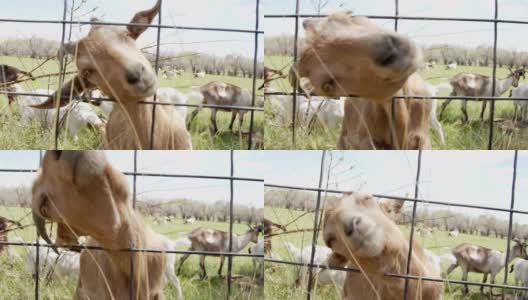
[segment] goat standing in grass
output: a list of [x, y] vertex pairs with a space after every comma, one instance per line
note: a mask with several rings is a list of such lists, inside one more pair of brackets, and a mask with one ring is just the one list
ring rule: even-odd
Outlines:
[[[28, 76], [29, 78], [33, 78], [31, 73], [24, 71], [12, 66], [6, 65], [0, 65], [0, 90], [5, 89], [16, 92], [18, 91], [12, 89], [10, 83], [14, 82], [18, 80], [23, 76]], [[8, 95], [8, 105], [16, 101], [17, 95]]]
[[[527, 115], [528, 113], [528, 101], [520, 100], [513, 100], [514, 108], [514, 117], [513, 119], [514, 123], [517, 123], [518, 117], [517, 119], [519, 107], [520, 108], [521, 120], [522, 122], [526, 122], [528, 119]], [[524, 84], [517, 87], [518, 88], [513, 88], [511, 89], [509, 97], [520, 98], [528, 98], [528, 84]]]
[[[495, 92], [492, 96], [492, 78], [484, 75], [467, 73], [459, 73], [449, 80], [452, 87], [452, 91], [450, 96], [472, 96], [476, 98], [481, 97], [491, 97], [489, 96], [499, 97], [511, 87], [518, 87], [518, 85], [520, 78], [525, 76], [525, 69], [524, 68], [513, 71], [509, 69], [510, 73], [506, 78], [500, 79], [496, 79], [496, 85]], [[462, 123], [467, 123], [469, 120], [467, 112], [467, 100], [461, 100], [461, 109], [463, 114], [462, 119]], [[439, 116], [441, 119], [445, 109], [453, 99], [447, 99], [442, 104]], [[482, 121], [484, 117], [484, 113], [487, 105], [487, 100], [482, 100], [482, 104], [480, 116], [480, 120]]]
[[[340, 289], [344, 288], [343, 287], [346, 275], [346, 271], [340, 271], [328, 269], [314, 269], [316, 281], [322, 284], [335, 284]], [[312, 247], [310, 244], [302, 249], [297, 248], [292, 244], [287, 242], [286, 247], [289, 253], [295, 261], [304, 264], [309, 264], [311, 259]], [[331, 249], [327, 247], [319, 245], [315, 246], [314, 264], [322, 265], [326, 265], [328, 260], [332, 253]], [[303, 266], [298, 271], [297, 277], [295, 282], [298, 287], [305, 279], [308, 271]]]
[[[489, 274], [490, 276], [490, 283], [494, 285], [496, 275], [504, 268], [505, 263], [510, 263], [514, 258], [519, 257], [524, 259], [528, 258], [526, 250], [527, 244], [514, 239], [515, 244], [510, 250], [508, 254], [508, 261], [506, 262], [506, 253], [476, 245], [467, 243], [462, 244], [453, 249], [453, 254], [457, 261], [449, 267], [447, 271], [447, 276], [456, 268], [460, 266], [462, 270], [462, 281], [467, 281], [468, 276], [468, 272], [483, 273], [483, 283], [486, 283]], [[466, 283], [464, 286], [464, 294], [468, 294], [468, 287]], [[480, 286], [481, 293], [484, 289], [484, 286]], [[493, 290], [490, 287], [490, 292]]]
[[252, 245], [248, 250], [249, 255], [250, 254], [263, 255], [260, 257], [252, 257], [253, 267], [253, 277], [254, 279], [257, 275], [257, 262], [259, 266], [258, 270], [259, 278], [262, 279], [264, 278], [264, 247], [265, 243], [264, 240], [259, 240], [256, 244]]
[[[211, 130], [213, 134], [217, 134], [218, 130], [216, 119], [217, 110], [224, 111], [228, 111], [232, 112], [231, 123], [230, 121], [229, 130], [232, 131], [235, 120], [238, 114], [239, 128], [239, 133], [241, 133], [245, 114], [249, 111], [247, 110], [237, 109], [236, 106], [251, 107], [252, 103], [252, 94], [246, 89], [241, 88], [235, 85], [228, 83], [216, 81], [212, 81], [200, 88], [202, 104], [212, 105], [235, 106], [231, 108], [211, 108]], [[190, 128], [191, 123], [195, 117], [203, 108], [201, 105], [192, 112], [187, 125]], [[262, 108], [264, 105], [264, 101], [262, 97], [256, 95], [255, 106]]]
[[[514, 272], [515, 284], [517, 286], [519, 286], [528, 287], [528, 261], [525, 259], [520, 259], [515, 262], [515, 263], [511, 265], [510, 272], [510, 273]], [[522, 291], [522, 295], [524, 296], [526, 295], [526, 291]]]
[[[198, 228], [189, 233], [188, 237], [191, 242], [191, 246], [188, 251], [199, 251], [222, 252], [229, 252], [229, 233], [227, 232], [214, 229]], [[257, 227], [255, 228], [251, 228], [245, 233], [241, 235], [232, 234], [232, 253], [238, 253], [251, 242], [256, 243], [258, 242], [258, 234], [261, 228]], [[205, 255], [200, 255], [200, 264], [201, 272], [200, 279], [204, 279], [207, 276], [205, 266]], [[217, 274], [222, 277], [222, 271], [225, 257], [221, 254], [220, 259], [220, 266]], [[185, 254], [180, 260], [178, 270], [179, 275], [182, 266], [185, 261], [191, 254]]]

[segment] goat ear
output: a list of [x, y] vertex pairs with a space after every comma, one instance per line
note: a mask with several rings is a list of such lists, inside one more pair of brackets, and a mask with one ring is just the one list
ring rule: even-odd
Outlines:
[[309, 41], [316, 37], [316, 36], [318, 32], [318, 25], [320, 24], [321, 20], [320, 18], [308, 18], [303, 21], [303, 27], [306, 33], [306, 40]]
[[[139, 12], [135, 14], [130, 23], [139, 24], [149, 24], [153, 21], [154, 17], [160, 13], [161, 4], [161, 0], [158, 0], [155, 6], [151, 9]], [[127, 28], [130, 33], [132, 38], [137, 39], [141, 34], [147, 30], [148, 26], [136, 26], [128, 25]]]
[[81, 95], [86, 90], [95, 87], [84, 79], [83, 81], [80, 76], [76, 76], [71, 80], [63, 85], [61, 89], [50, 96], [47, 100], [40, 104], [36, 105], [31, 105], [31, 107], [39, 109], [50, 109], [55, 107], [57, 96], [59, 97], [59, 106], [64, 106], [68, 104], [70, 99], [70, 95], [74, 97]]

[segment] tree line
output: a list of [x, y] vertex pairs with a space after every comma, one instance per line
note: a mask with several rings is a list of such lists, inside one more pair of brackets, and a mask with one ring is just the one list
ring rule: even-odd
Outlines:
[[[423, 227], [434, 228], [438, 230], [451, 231], [457, 230], [462, 233], [489, 237], [502, 238], [507, 238], [509, 222], [507, 219], [501, 219], [489, 214], [484, 214], [473, 216], [442, 208], [431, 209], [420, 205], [417, 210], [415, 218], [417, 227]], [[274, 207], [311, 212], [315, 212], [317, 193], [297, 190], [266, 188], [264, 200], [266, 207]], [[528, 225], [514, 222], [512, 228], [512, 238], [518, 238], [524, 240], [528, 240]], [[399, 225], [410, 225], [412, 220], [412, 206], [405, 205], [402, 213], [396, 221]], [[322, 200], [329, 202], [333, 201], [339, 197], [334, 194], [324, 195], [323, 193]]]
[[[421, 46], [424, 56], [424, 61], [430, 62], [434, 61], [440, 64], [447, 64], [455, 62], [459, 65], [468, 66], [491, 66], [493, 62], [493, 47], [488, 45], [480, 45], [474, 48], [458, 46], [446, 44], [434, 44], [429, 46]], [[265, 37], [265, 55], [270, 56], [293, 56], [293, 52], [294, 40], [293, 36], [287, 35]], [[528, 52], [515, 50], [497, 48], [497, 65], [500, 67], [519, 67], [528, 66]], [[300, 50], [304, 47], [305, 43], [304, 39], [299, 39], [298, 45]]]
[[[206, 203], [198, 200], [184, 199], [176, 199], [168, 201], [163, 201], [152, 199], [138, 199], [136, 205], [137, 209], [144, 215], [150, 215], [158, 217], [170, 216], [183, 219], [194, 217], [198, 220], [205, 221], [229, 222], [230, 214], [228, 201], [218, 201], [213, 204]], [[0, 206], [17, 207], [31, 208], [31, 188], [24, 186], [22, 187], [6, 187], [0, 188]], [[264, 213], [262, 208], [251, 207], [235, 203], [233, 211], [234, 222], [239, 223], [249, 223], [254, 224], [262, 220]]]
[[[178, 53], [170, 52], [160, 52], [159, 65], [161, 68], [180, 69], [193, 73], [204, 71], [206, 74], [239, 77], [253, 77], [253, 59], [239, 55], [227, 55], [222, 57], [210, 54], [191, 52], [182, 52]], [[0, 56], [9, 56], [24, 57], [36, 59], [55, 59], [60, 46], [59, 42], [42, 39], [37, 37], [33, 37], [28, 39], [8, 39], [0, 42]], [[263, 77], [263, 65], [262, 61], [257, 61], [257, 78]], [[145, 50], [144, 53], [153, 65], [155, 65], [156, 55]]]

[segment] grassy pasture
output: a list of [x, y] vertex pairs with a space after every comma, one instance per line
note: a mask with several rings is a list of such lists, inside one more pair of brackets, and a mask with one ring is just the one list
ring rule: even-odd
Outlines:
[[[297, 266], [281, 264], [267, 264], [265, 274], [265, 299], [288, 300], [306, 299], [306, 281], [297, 288], [294, 284], [297, 274]], [[469, 242], [502, 251], [506, 249], [507, 240], [489, 237], [461, 234], [457, 237], [450, 237], [446, 231], [438, 231], [429, 237], [423, 237], [418, 234], [414, 236], [424, 247], [439, 255], [449, 253], [453, 247], [465, 242]], [[300, 211], [269, 207], [265, 207], [265, 217], [281, 224], [287, 224], [299, 217], [297, 221], [288, 226], [289, 231], [312, 228], [314, 223], [314, 213], [305, 214]], [[292, 243], [298, 248], [303, 248], [311, 244], [313, 231], [280, 235], [273, 237], [273, 251], [280, 256], [280, 259], [292, 261], [285, 245], [286, 242]], [[462, 285], [452, 284], [445, 284], [444, 299], [461, 300], [489, 299], [487, 287], [485, 291], [486, 295], [479, 293], [479, 286], [469, 286], [470, 293], [466, 296], [462, 296]], [[341, 293], [335, 285], [318, 285], [314, 287], [313, 299], [331, 299], [336, 300], [341, 299]], [[456, 280], [461, 280], [462, 273], [458, 267], [449, 275], [449, 279]], [[477, 282], [482, 282], [482, 274], [469, 273], [468, 281]], [[496, 284], [502, 284], [504, 279], [504, 269], [496, 278]], [[409, 237], [410, 226], [401, 226], [401, 230]], [[509, 274], [507, 284], [514, 285], [513, 274]], [[319, 236], [318, 244], [324, 245], [321, 234]], [[494, 289], [495, 294], [501, 293], [501, 289]], [[442, 266], [444, 272], [448, 266]], [[513, 294], [513, 291], [507, 291], [508, 294]]]
[[[226, 281], [216, 275], [219, 265], [219, 257], [207, 257], [205, 264], [208, 276], [205, 280], [198, 280], [199, 268], [199, 256], [193, 254], [184, 264], [179, 278], [185, 299], [224, 299], [227, 291]], [[0, 257], [0, 267], [3, 274], [0, 283], [0, 298], [8, 300], [27, 299], [34, 299], [34, 279], [25, 270], [25, 262], [11, 259], [4, 252]], [[211, 222], [197, 222], [191, 225], [184, 225], [182, 219], [177, 219], [170, 223], [155, 225], [153, 217], [146, 217], [146, 222], [157, 232], [165, 235], [173, 239], [181, 238], [184, 234], [189, 232], [196, 228], [201, 227], [213, 228], [228, 231], [229, 223]], [[77, 283], [77, 278], [55, 278], [47, 284], [41, 276], [39, 292], [41, 299], [72, 299]], [[259, 287], [252, 287], [248, 285], [238, 284], [238, 279], [233, 279], [232, 292], [233, 299], [263, 299], [263, 290]], [[21, 220], [22, 224], [32, 224], [30, 210], [25, 208], [0, 206], [0, 215], [17, 220]], [[233, 274], [251, 276], [253, 270], [251, 258], [234, 257], [233, 262]], [[36, 236], [35, 229], [32, 225], [26, 229], [9, 232], [10, 239], [18, 235], [28, 242], [34, 242]], [[167, 300], [176, 299], [175, 291], [170, 284], [166, 284], [164, 292]], [[247, 228], [245, 224], [234, 224], [234, 232], [239, 234], [245, 232]], [[25, 253], [21, 246], [11, 246], [24, 260]], [[222, 274], [227, 274], [227, 258]], [[247, 253], [247, 248], [240, 252]], [[178, 261], [182, 255], [177, 255]]]
[[[52, 148], [54, 144], [54, 130], [44, 129], [36, 122], [28, 127], [22, 127], [19, 122], [18, 106], [13, 105], [13, 115], [7, 115], [7, 99], [4, 95], [0, 95], [0, 149], [45, 149]], [[217, 117], [217, 123], [220, 131], [214, 136], [210, 133], [210, 109], [203, 109], [194, 120], [189, 130], [191, 134], [194, 149], [207, 150], [247, 149], [248, 138], [244, 135], [240, 141], [237, 131], [238, 127], [238, 121], [235, 122], [233, 134], [228, 128], [231, 116], [231, 112], [218, 112]], [[222, 81], [234, 84], [247, 89], [252, 90], [252, 79], [248, 78], [208, 75], [204, 78], [194, 79], [190, 72], [171, 79], [164, 79], [159, 76], [159, 87], [172, 87], [186, 93], [191, 91], [192, 87], [203, 85], [211, 81]], [[75, 142], [69, 134], [62, 133], [60, 139], [60, 148], [65, 149], [96, 149], [102, 146], [102, 137], [91, 129], [83, 129], [79, 135], [79, 140]], [[28, 71], [32, 70], [45, 61], [36, 59], [0, 56], [0, 64], [8, 64]], [[37, 89], [48, 89], [54, 92], [58, 86], [58, 77], [42, 78], [33, 81], [28, 81], [22, 84], [23, 89], [28, 92]], [[33, 72], [34, 77], [52, 73], [58, 73], [59, 68], [58, 61], [52, 60], [47, 62], [40, 68]], [[262, 130], [264, 117], [262, 112], [254, 112], [254, 131]], [[250, 121], [249, 112], [244, 119], [243, 132], [249, 131]], [[70, 71], [76, 70], [71, 63], [66, 70]], [[188, 107], [188, 115], [193, 111], [195, 107]], [[191, 101], [190, 104], [198, 104]]]
[[[470, 122], [462, 125], [461, 120], [462, 113], [460, 109], [461, 100], [453, 100], [443, 114], [443, 119], [439, 120], [442, 124], [446, 140], [446, 146], [441, 145], [435, 132], [431, 131], [433, 149], [487, 149], [488, 145], [489, 125], [488, 121], [490, 102], [488, 103], [485, 115], [485, 124], [480, 123], [480, 116], [481, 102], [472, 101], [468, 103], [468, 113]], [[266, 130], [265, 141], [265, 149], [335, 149], [341, 129], [331, 130], [320, 128], [315, 128], [310, 132], [306, 129], [296, 125], [296, 142], [294, 146], [291, 141], [292, 129], [278, 126], [271, 116], [266, 118], [265, 125]], [[528, 129], [527, 124], [518, 124], [512, 131], [510, 126], [506, 126], [507, 122], [496, 122], [494, 129], [493, 149], [528, 149]], [[445, 70], [445, 65], [437, 65], [433, 68], [419, 72], [429, 82], [436, 85], [442, 82], [447, 82], [450, 77], [462, 72], [468, 72], [492, 76], [492, 67], [460, 66], [454, 70]], [[513, 120], [513, 101], [496, 101], [495, 106], [495, 120]], [[292, 58], [281, 56], [266, 56], [264, 65], [276, 69], [283, 69], [286, 74], [289, 70]], [[287, 79], [281, 79], [272, 82], [272, 87], [283, 92], [291, 92], [292, 89]], [[509, 73], [507, 68], [497, 68], [497, 78], [505, 78]], [[437, 111], [439, 113], [441, 104], [444, 100], [439, 100]], [[505, 92], [502, 96], [507, 97], [510, 92]], [[269, 107], [265, 114], [270, 115]], [[448, 96], [444, 93], [439, 96]], [[526, 82], [521, 79], [521, 84]]]

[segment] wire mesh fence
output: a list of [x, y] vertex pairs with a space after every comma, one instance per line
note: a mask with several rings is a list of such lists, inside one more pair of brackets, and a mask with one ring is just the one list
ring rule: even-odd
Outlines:
[[[133, 172], [122, 172], [124, 175], [132, 178], [132, 206], [136, 209], [137, 199], [137, 181], [138, 177], [182, 178], [228, 181], [230, 186], [229, 193], [229, 233], [228, 252], [200, 251], [190, 251], [170, 250], [130, 248], [117, 250], [122, 252], [139, 253], [181, 254], [215, 256], [224, 256], [228, 258], [228, 269], [226, 279], [227, 291], [225, 297], [227, 299], [233, 299], [232, 276], [232, 271], [233, 257], [258, 258], [263, 258], [263, 254], [240, 253], [232, 251], [233, 247], [233, 225], [235, 221], [234, 214], [234, 198], [235, 190], [234, 186], [235, 182], [242, 182], [263, 183], [264, 179], [258, 178], [235, 176], [235, 172], [236, 168], [235, 163], [237, 151], [229, 150], [229, 174], [224, 176], [218, 176], [183, 174], [155, 173], [145, 172], [138, 172], [138, 150], [133, 150]], [[35, 242], [11, 242], [0, 241], [0, 246], [11, 246], [34, 247], [36, 251], [35, 262], [34, 291], [35, 299], [41, 299], [39, 292], [41, 288], [39, 272], [41, 265], [39, 252], [45, 249], [51, 249], [57, 245], [51, 244], [42, 244], [39, 240], [38, 231]], [[61, 245], [62, 248], [77, 251], [85, 250], [96, 251], [112, 250], [97, 246], [73, 245]], [[134, 295], [134, 270], [133, 257], [131, 257], [130, 266], [130, 299], [137, 299]], [[38, 168], [32, 169], [0, 169], [0, 173], [34, 173], [38, 172]], [[39, 151], [39, 168], [42, 161], [43, 155], [43, 151]], [[259, 220], [257, 220], [258, 226], [261, 226]]]
[[[439, 201], [434, 201], [419, 198], [420, 190], [420, 182], [423, 181], [422, 174], [422, 153], [420, 149], [417, 156], [416, 165], [417, 165], [414, 185], [414, 197], [404, 197], [381, 194], [372, 194], [375, 198], [403, 201], [408, 201], [412, 203], [412, 212], [410, 218], [410, 225], [409, 240], [405, 270], [403, 274], [388, 273], [382, 274], [388, 278], [398, 278], [405, 279], [404, 299], [409, 299], [409, 280], [440, 282], [447, 284], [464, 285], [495, 288], [502, 288], [502, 300], [506, 295], [506, 289], [518, 291], [528, 291], [528, 287], [507, 285], [509, 266], [511, 259], [509, 255], [511, 247], [510, 242], [513, 237], [512, 233], [514, 214], [528, 215], [528, 211], [514, 208], [518, 165], [518, 150], [511, 151], [511, 172], [512, 176], [510, 204], [509, 209], [505, 208]], [[415, 242], [416, 224], [421, 221], [417, 219], [417, 204], [432, 205], [437, 205], [445, 207], [469, 208], [508, 213], [508, 224], [506, 237], [506, 246], [504, 266], [504, 280], [501, 284], [478, 282], [463, 280], [456, 280], [445, 278], [435, 278], [411, 275], [411, 258], [413, 254], [413, 243]], [[339, 195], [354, 192], [353, 190], [342, 190], [323, 188], [322, 184], [324, 180], [325, 168], [329, 168], [327, 156], [327, 152], [322, 150], [317, 188], [311, 187], [275, 184], [268, 181], [264, 183], [265, 188], [271, 188], [292, 191], [298, 191], [313, 192], [317, 194], [315, 208], [309, 211], [314, 212], [313, 226], [313, 236], [309, 242], [311, 246], [310, 259], [306, 262], [291, 261], [265, 257], [265, 261], [270, 263], [307, 267], [309, 276], [306, 287], [306, 296], [308, 300], [313, 298], [313, 288], [316, 271], [326, 269], [358, 273], [362, 272], [359, 268], [351, 267], [331, 267], [325, 264], [313, 263], [319, 238], [319, 229], [321, 229], [322, 212], [328, 197], [322, 198], [322, 193]]]
[[[246, 111], [250, 112], [250, 122], [248, 136], [248, 151], [254, 148], [254, 134], [255, 112], [261, 113], [265, 112], [263, 108], [256, 106], [256, 83], [258, 75], [258, 67], [259, 39], [264, 33], [260, 28], [259, 20], [260, 16], [260, 0], [255, 0], [255, 30], [244, 29], [171, 25], [162, 23], [163, 5], [164, 1], [160, 0], [160, 11], [158, 15], [158, 24], [141, 24], [110, 22], [96, 20], [88, 21], [73, 21], [73, 11], [70, 20], [67, 19], [68, 15], [68, 8], [73, 7], [75, 0], [64, 0], [62, 20], [46, 20], [11, 18], [0, 18], [0, 22], [25, 23], [48, 24], [62, 24], [60, 48], [63, 48], [66, 42], [66, 25], [93, 25], [116, 26], [139, 26], [157, 29], [155, 60], [154, 65], [157, 76], [160, 68], [160, 48], [162, 43], [161, 33], [162, 29], [167, 30], [201, 31], [241, 33], [254, 35], [254, 48], [252, 60], [253, 64], [252, 77], [251, 106], [224, 105], [202, 104], [181, 104], [169, 102], [157, 101], [157, 95], [155, 94], [152, 101], [141, 101], [137, 104], [153, 106], [152, 115], [152, 121], [150, 125], [150, 149], [153, 149], [154, 145], [156, 113], [156, 105], [180, 107], [190, 107], [227, 110]], [[54, 120], [54, 149], [59, 149], [59, 138], [60, 126], [59, 107], [57, 107]], [[66, 73], [67, 57], [63, 57], [59, 62], [59, 70], [58, 91], [62, 86]], [[3, 88], [0, 93], [9, 96], [40, 96], [44, 97], [53, 96], [49, 94], [29, 93], [14, 92]], [[85, 96], [79, 97], [69, 97], [63, 100], [74, 100], [88, 102], [94, 100], [115, 102], [114, 99], [99, 97]], [[71, 39], [71, 29], [68, 37]], [[71, 6], [68, 5], [69, 1], [72, 2]], [[9, 86], [4, 83], [4, 87]]]
[[[494, 4], [494, 18], [462, 18], [440, 17], [414, 16], [402, 16], [399, 12], [399, 0], [394, 0], [394, 15], [363, 15], [371, 19], [379, 19], [394, 20], [394, 31], [398, 31], [399, 20], [420, 21], [467, 22], [490, 23], [494, 24], [493, 35], [492, 76], [492, 80], [491, 95], [496, 95], [497, 85], [496, 87], [497, 61], [497, 51], [498, 43], [497, 41], [498, 31], [497, 27], [499, 23], [508, 24], [519, 24], [528, 25], [528, 21], [524, 21], [499, 18], [499, 0], [491, 0]], [[411, 95], [392, 96], [391, 117], [390, 123], [395, 121], [395, 102], [398, 100], [408, 99], [431, 100], [450, 100], [473, 101], [477, 102], [486, 101], [491, 101], [489, 110], [488, 137], [487, 149], [492, 150], [494, 146], [495, 101], [528, 101], [527, 97], [509, 97], [491, 96], [487, 97], [479, 96], [437, 96], [419, 97]], [[300, 14], [300, 0], [295, 0], [295, 14], [265, 14], [263, 18], [276, 19], [294, 19], [293, 62], [294, 66], [298, 62], [299, 26], [299, 18], [323, 18], [328, 15], [322, 14]], [[298, 125], [296, 119], [298, 114], [297, 99], [298, 95], [306, 95], [299, 92], [299, 83], [297, 79], [293, 84], [292, 93], [271, 92], [264, 95], [292, 95], [292, 109], [291, 138], [292, 144], [295, 148], [296, 142], [296, 128]], [[395, 141], [394, 132], [391, 129], [391, 140]], [[342, 95], [352, 98], [359, 97], [356, 95]], [[391, 127], [396, 126], [392, 123]]]

